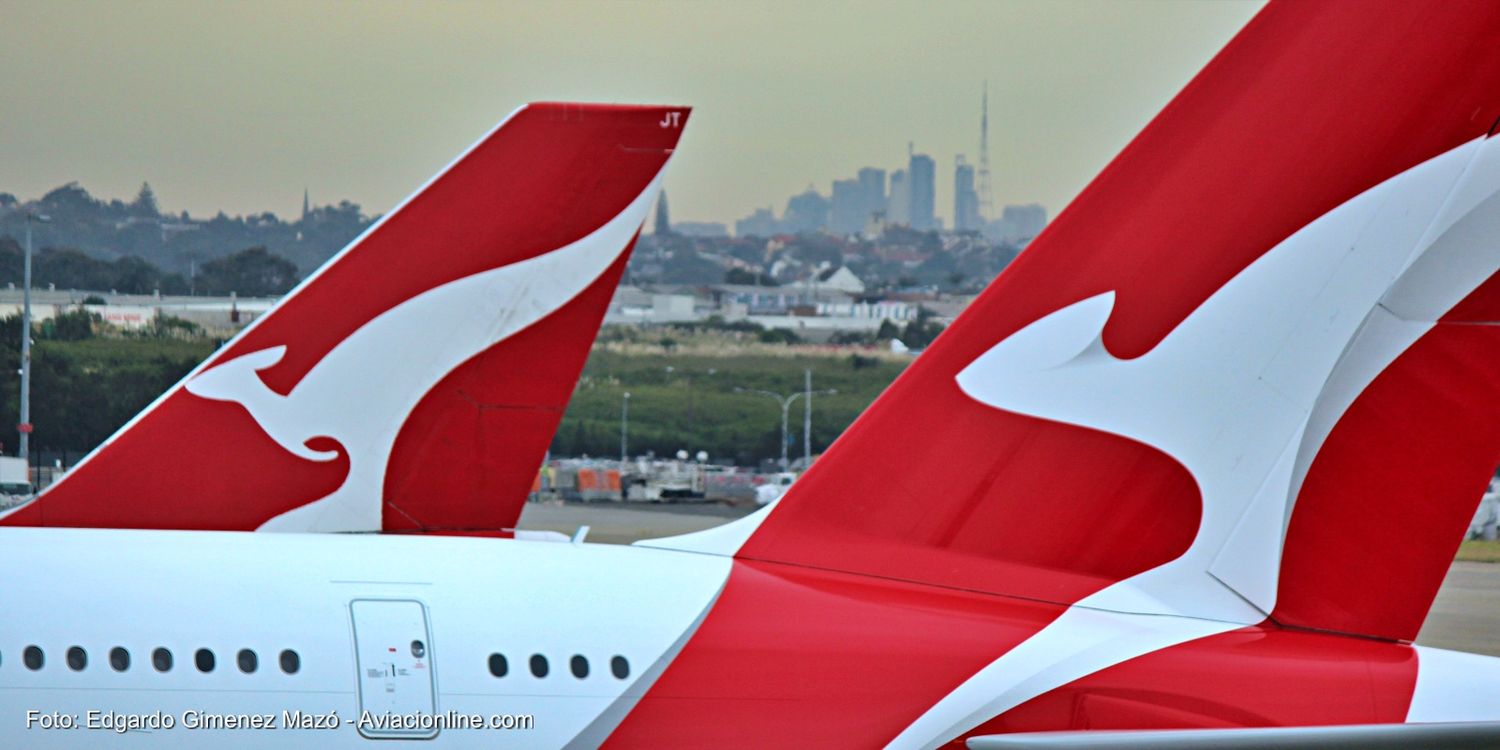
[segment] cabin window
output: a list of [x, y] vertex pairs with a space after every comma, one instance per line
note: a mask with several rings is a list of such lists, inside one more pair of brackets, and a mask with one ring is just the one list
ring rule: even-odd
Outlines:
[[215, 656], [211, 650], [204, 648], [200, 648], [195, 655], [195, 663], [199, 671], [205, 673], [211, 672], [215, 669], [216, 663]]
[[258, 657], [254, 651], [249, 649], [241, 649], [237, 655], [237, 663], [240, 670], [247, 674], [254, 673], [258, 667]]
[[579, 679], [583, 679], [587, 677], [589, 673], [589, 664], [587, 658], [581, 655], [574, 655], [570, 661], [570, 669], [573, 675]]
[[489, 656], [488, 665], [491, 675], [498, 678], [508, 675], [508, 663], [506, 657], [499, 653], [493, 653]]
[[549, 666], [547, 658], [540, 654], [534, 654], [530, 659], [530, 670], [535, 677], [539, 678], [543, 678], [547, 676], [549, 672]]
[[611, 660], [610, 665], [613, 676], [619, 679], [626, 679], [630, 673], [630, 669], [629, 664], [625, 657], [616, 654]]
[[34, 671], [40, 670], [44, 665], [45, 661], [45, 657], [41, 648], [34, 645], [30, 645], [23, 651], [23, 661], [25, 665], [29, 670]]
[[171, 652], [167, 648], [159, 647], [154, 650], [152, 654], [152, 662], [155, 669], [160, 672], [167, 672], [171, 670], [173, 666], [173, 657]]
[[280, 666], [283, 672], [287, 674], [296, 674], [300, 669], [300, 658], [296, 651], [288, 649], [280, 652]]
[[123, 672], [129, 669], [130, 663], [130, 654], [125, 648], [116, 646], [109, 653], [109, 661], [112, 668], [118, 672]]
[[74, 671], [81, 671], [85, 669], [87, 665], [87, 653], [82, 647], [74, 646], [69, 648], [66, 654], [66, 661], [70, 669]]

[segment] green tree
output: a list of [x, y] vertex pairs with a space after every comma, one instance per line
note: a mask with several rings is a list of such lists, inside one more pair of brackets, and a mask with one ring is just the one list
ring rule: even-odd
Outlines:
[[203, 293], [223, 295], [233, 292], [246, 296], [269, 296], [283, 294], [298, 282], [297, 266], [290, 261], [270, 253], [264, 246], [256, 246], [204, 264], [196, 280], [197, 289]]
[[156, 218], [160, 216], [156, 197], [148, 182], [143, 182], [136, 198], [130, 205], [131, 214], [144, 218]]
[[93, 337], [94, 326], [103, 320], [98, 314], [82, 308], [62, 312], [43, 322], [41, 326], [43, 338], [64, 341], [80, 341]]

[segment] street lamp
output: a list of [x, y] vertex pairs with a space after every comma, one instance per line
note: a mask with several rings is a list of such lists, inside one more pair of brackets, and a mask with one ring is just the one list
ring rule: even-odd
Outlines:
[[33, 248], [32, 227], [33, 223], [45, 223], [51, 221], [48, 216], [30, 210], [26, 211], [26, 223], [23, 280], [23, 306], [21, 332], [21, 374], [18, 433], [18, 455], [27, 462], [28, 482], [30, 482], [29, 439], [32, 429], [30, 418], [31, 329], [31, 289]]
[[[781, 408], [781, 432], [780, 465], [783, 471], [788, 467], [788, 420], [790, 407], [797, 398], [807, 396], [809, 406], [805, 413], [804, 431], [810, 429], [810, 409], [811, 397], [814, 393], [823, 394], [837, 394], [837, 389], [814, 391], [810, 390], [810, 370], [805, 375], [805, 390], [787, 395], [759, 389], [734, 388], [735, 393], [750, 393], [768, 396], [777, 401]], [[810, 439], [804, 439], [804, 461], [810, 461]]]
[[628, 460], [627, 442], [628, 430], [628, 409], [630, 393], [627, 391], [623, 393], [622, 402], [621, 420], [620, 451], [622, 468]]

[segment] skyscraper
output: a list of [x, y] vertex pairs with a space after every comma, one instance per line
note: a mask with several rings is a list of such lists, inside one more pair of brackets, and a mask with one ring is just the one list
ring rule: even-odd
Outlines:
[[664, 236], [671, 233], [671, 227], [666, 193], [663, 191], [660, 195], [656, 209], [654, 231], [656, 235]]
[[908, 174], [909, 204], [909, 223], [912, 228], [921, 231], [927, 231], [935, 228], [935, 161], [925, 154], [912, 153], [909, 158]]
[[859, 170], [858, 179], [863, 195], [864, 203], [861, 219], [862, 225], [869, 222], [874, 213], [887, 211], [886, 192], [886, 171], [877, 168], [867, 167]]
[[832, 183], [830, 228], [834, 233], [843, 235], [856, 234], [863, 229], [868, 220], [865, 195], [862, 184], [856, 179], [836, 180]]
[[954, 195], [954, 210], [953, 229], [958, 232], [976, 231], [982, 228], [982, 221], [979, 210], [979, 197], [975, 188], [975, 168], [967, 163], [961, 154], [955, 160]]
[[1040, 234], [1047, 224], [1046, 209], [1040, 205], [1035, 203], [1020, 205], [1006, 205], [1003, 209], [1001, 218], [998, 222], [1001, 238], [1011, 242], [1023, 243]]
[[810, 187], [807, 191], [789, 199], [782, 221], [783, 231], [790, 233], [814, 232], [828, 227], [829, 201]]
[[907, 174], [906, 170], [898, 170], [891, 174], [887, 218], [888, 223], [895, 225], [910, 225], [910, 193]]

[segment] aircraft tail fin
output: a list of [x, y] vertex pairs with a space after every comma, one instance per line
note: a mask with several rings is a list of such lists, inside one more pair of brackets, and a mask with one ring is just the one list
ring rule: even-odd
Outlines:
[[1500, 30], [1500, 6], [1479, 2], [1416, 5], [1386, 1], [1358, 4], [1270, 3], [897, 380], [736, 547], [739, 556], [1051, 601], [1247, 622], [1270, 618], [1283, 624], [1396, 639], [1414, 638], [1470, 516], [1500, 458], [1500, 242], [1500, 138], [1489, 137], [1500, 114], [1500, 60], [1491, 47]]
[[514, 526], [689, 114], [688, 108], [545, 103], [519, 109], [386, 217], [379, 221], [34, 500], [0, 520], [9, 525], [238, 530], [339, 531], [495, 530]]

